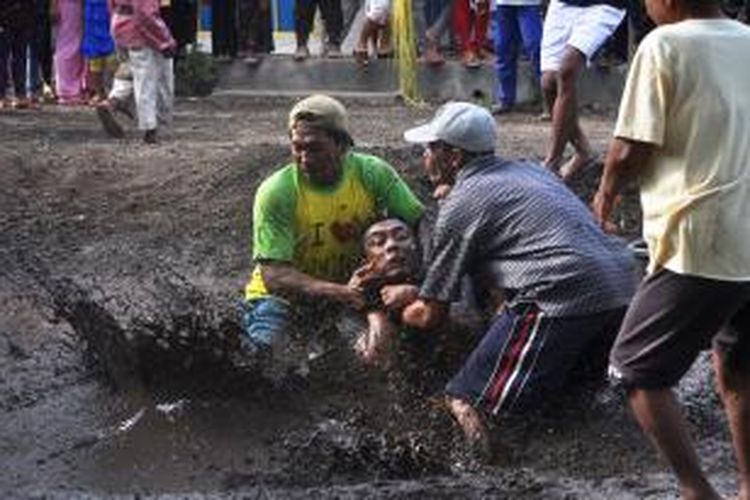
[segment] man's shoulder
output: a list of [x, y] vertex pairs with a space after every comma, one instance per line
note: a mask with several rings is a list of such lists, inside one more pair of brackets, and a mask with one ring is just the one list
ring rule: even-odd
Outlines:
[[296, 168], [294, 164], [290, 163], [272, 173], [261, 182], [256, 191], [256, 197], [265, 198], [271, 196], [292, 196], [295, 189], [296, 181]]
[[377, 172], [392, 169], [392, 166], [384, 159], [376, 155], [353, 151], [348, 153], [345, 162], [345, 168], [354, 169], [361, 172]]
[[369, 193], [377, 193], [389, 188], [394, 177], [398, 175], [393, 167], [385, 160], [375, 155], [357, 152], [350, 152], [345, 161], [345, 167], [347, 174], [354, 177], [364, 188]]

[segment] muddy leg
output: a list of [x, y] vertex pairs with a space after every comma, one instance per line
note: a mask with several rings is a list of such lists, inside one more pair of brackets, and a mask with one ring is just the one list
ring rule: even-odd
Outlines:
[[750, 376], [737, 370], [732, 370], [726, 366], [726, 359], [719, 351], [714, 351], [713, 359], [718, 389], [722, 399], [728, 419], [740, 475], [740, 492], [738, 496], [738, 500], [750, 500]]
[[657, 389], [653, 390], [635, 389], [629, 393], [629, 402], [637, 420], [644, 431], [666, 459], [677, 475], [680, 485], [682, 499], [719, 499], [720, 497], [709, 483], [702, 470], [684, 419], [680, 411], [679, 406], [671, 389]]
[[483, 418], [477, 410], [469, 403], [461, 399], [448, 396], [446, 399], [446, 404], [449, 410], [461, 428], [469, 444], [484, 458], [489, 459], [491, 455], [488, 430]]

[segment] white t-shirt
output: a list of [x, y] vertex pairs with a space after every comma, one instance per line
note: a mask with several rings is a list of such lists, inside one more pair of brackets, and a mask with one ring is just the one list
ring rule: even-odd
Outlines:
[[632, 63], [621, 103], [614, 136], [658, 145], [648, 165], [642, 168], [640, 181], [644, 236], [649, 246], [652, 269], [663, 267], [678, 273], [732, 281], [750, 280], [750, 59], [750, 27], [728, 19], [689, 20], [656, 28], [642, 41]]

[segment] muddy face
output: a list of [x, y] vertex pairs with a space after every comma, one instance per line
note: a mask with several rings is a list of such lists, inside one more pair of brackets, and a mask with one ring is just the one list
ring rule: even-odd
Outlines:
[[340, 179], [344, 148], [336, 142], [332, 135], [318, 127], [313, 126], [302, 121], [297, 123], [291, 131], [291, 150], [293, 158], [303, 175], [313, 184], [325, 186], [333, 185]]
[[367, 261], [373, 264], [373, 274], [389, 281], [407, 280], [414, 275], [416, 262], [416, 240], [410, 227], [402, 221], [397, 219], [389, 219], [373, 224], [366, 232], [364, 238], [364, 244]]

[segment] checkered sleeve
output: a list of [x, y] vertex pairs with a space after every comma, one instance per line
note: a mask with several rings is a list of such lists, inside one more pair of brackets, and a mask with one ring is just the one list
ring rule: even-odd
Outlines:
[[466, 274], [468, 265], [474, 257], [478, 229], [481, 224], [481, 216], [468, 217], [471, 213], [457, 203], [446, 200], [445, 204], [440, 210], [433, 234], [431, 247], [427, 264], [427, 271], [419, 293], [422, 298], [436, 300], [442, 302], [451, 302], [459, 299], [461, 288], [461, 279]]

